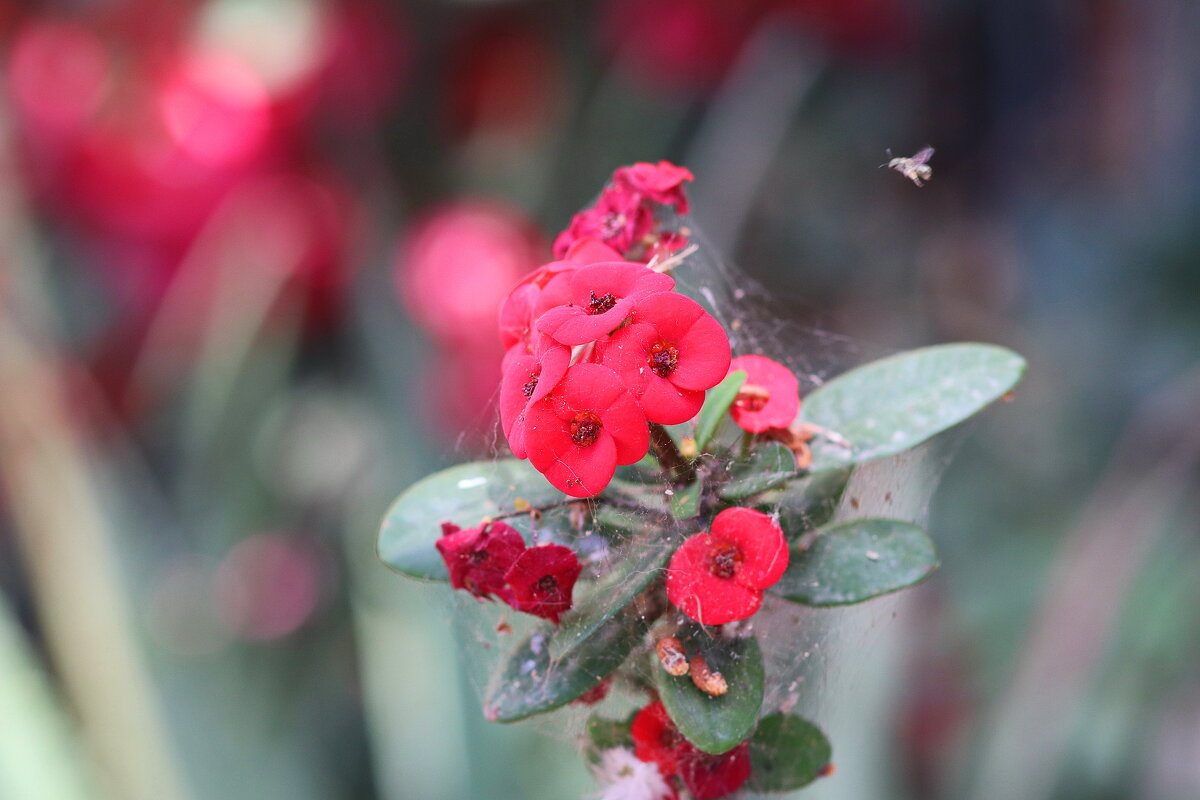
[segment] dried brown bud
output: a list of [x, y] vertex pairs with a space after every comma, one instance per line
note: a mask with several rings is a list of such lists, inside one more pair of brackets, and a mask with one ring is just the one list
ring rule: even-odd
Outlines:
[[670, 674], [674, 676], [686, 675], [689, 670], [689, 665], [683, 646], [679, 640], [673, 637], [665, 637], [657, 641], [655, 648], [658, 657], [664, 669]]
[[700, 655], [694, 655], [690, 662], [690, 673], [694, 684], [702, 691], [713, 696], [719, 696], [725, 694], [728, 690], [728, 685], [721, 673], [710, 669], [704, 658]]

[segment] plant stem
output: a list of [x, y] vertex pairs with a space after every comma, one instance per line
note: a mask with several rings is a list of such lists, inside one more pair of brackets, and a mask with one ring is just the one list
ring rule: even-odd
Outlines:
[[649, 426], [650, 432], [650, 448], [661, 465], [669, 474], [672, 483], [679, 485], [691, 483], [696, 480], [696, 470], [687, 460], [683, 458], [672, 438], [662, 425], [652, 422]]

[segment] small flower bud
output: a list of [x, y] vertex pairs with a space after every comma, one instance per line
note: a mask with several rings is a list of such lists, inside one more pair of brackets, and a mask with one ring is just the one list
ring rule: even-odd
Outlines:
[[680, 455], [689, 460], [695, 459], [698, 453], [696, 439], [693, 437], [684, 437], [680, 443]]
[[690, 673], [694, 684], [702, 691], [713, 696], [719, 696], [725, 694], [728, 690], [728, 685], [721, 673], [711, 670], [701, 655], [694, 655], [690, 662]]
[[657, 641], [655, 649], [661, 664], [668, 673], [674, 676], [680, 676], [688, 674], [689, 666], [681, 641], [673, 637], [665, 637]]

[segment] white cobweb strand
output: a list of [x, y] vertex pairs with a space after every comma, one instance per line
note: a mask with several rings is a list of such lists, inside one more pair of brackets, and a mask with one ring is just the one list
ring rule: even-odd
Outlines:
[[600, 790], [586, 796], [592, 800], [663, 800], [673, 795], [656, 764], [641, 761], [627, 748], [619, 747], [602, 751], [600, 763], [592, 769], [601, 786]]

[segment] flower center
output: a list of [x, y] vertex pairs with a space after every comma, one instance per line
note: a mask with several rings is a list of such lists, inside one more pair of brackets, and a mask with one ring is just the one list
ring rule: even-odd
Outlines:
[[618, 300], [612, 293], [606, 293], [598, 297], [594, 292], [590, 292], [590, 301], [587, 307], [587, 313], [590, 315], [597, 315], [607, 312], [615, 306]]
[[489, 553], [485, 550], [474, 550], [469, 553], [468, 558], [469, 562], [473, 565], [478, 565], [489, 559]]
[[578, 412], [570, 423], [570, 434], [572, 442], [579, 447], [589, 447], [596, 442], [603, 427], [601, 420], [591, 411]]
[[735, 401], [736, 405], [746, 411], [753, 412], [761, 411], [769, 401], [771, 396], [769, 390], [762, 386], [747, 384], [742, 387]]
[[648, 359], [648, 363], [652, 371], [660, 377], [665, 379], [677, 368], [679, 355], [678, 348], [666, 342], [657, 342], [651, 347]]
[[728, 542], [717, 542], [710, 548], [707, 558], [707, 566], [709, 571], [713, 576], [724, 579], [730, 579], [736, 574], [742, 563], [743, 557], [741, 550], [735, 544]]
[[522, 392], [525, 397], [531, 397], [535, 390], [538, 383], [539, 376], [534, 373], [530, 373], [530, 380], [523, 385]]
[[617, 236], [625, 226], [626, 222], [626, 218], [624, 214], [614, 212], [605, 215], [601, 221], [601, 238], [607, 240]]
[[547, 574], [540, 578], [536, 583], [534, 588], [540, 594], [549, 599], [557, 596], [559, 592], [558, 582], [555, 576]]

